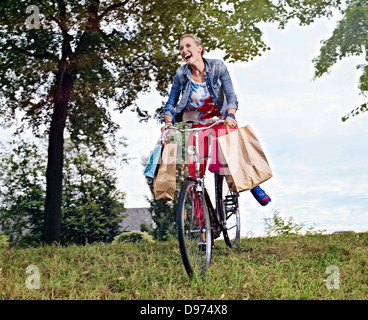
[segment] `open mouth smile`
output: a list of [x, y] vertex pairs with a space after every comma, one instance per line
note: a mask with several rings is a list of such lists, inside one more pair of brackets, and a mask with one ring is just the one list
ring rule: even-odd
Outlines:
[[191, 54], [188, 54], [184, 56], [184, 59], [187, 61], [189, 61], [192, 56]]

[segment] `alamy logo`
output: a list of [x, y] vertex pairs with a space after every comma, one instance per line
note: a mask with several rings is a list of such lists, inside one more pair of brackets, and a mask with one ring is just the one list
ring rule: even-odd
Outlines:
[[333, 265], [329, 265], [326, 269], [326, 273], [331, 274], [327, 279], [326, 281], [326, 285], [327, 289], [331, 290], [334, 289], [339, 289], [339, 269], [337, 266]]
[[31, 5], [26, 8], [26, 13], [31, 15], [27, 17], [26, 22], [26, 28], [29, 29], [40, 29], [40, 17], [39, 10], [38, 6], [34, 5]]
[[40, 287], [40, 272], [38, 267], [34, 265], [29, 265], [26, 269], [26, 273], [31, 275], [27, 277], [26, 281], [26, 285], [27, 289], [39, 289]]

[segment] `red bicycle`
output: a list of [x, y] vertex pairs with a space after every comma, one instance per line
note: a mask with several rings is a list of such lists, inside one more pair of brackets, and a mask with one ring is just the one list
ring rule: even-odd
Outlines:
[[[197, 147], [191, 146], [188, 151], [191, 156], [196, 168], [196, 178], [187, 178], [183, 185], [179, 195], [179, 201], [177, 209], [177, 221], [179, 245], [182, 258], [187, 274], [191, 277], [198, 275], [202, 278], [209, 267], [214, 244], [214, 240], [222, 235], [227, 245], [232, 248], [238, 245], [240, 237], [240, 220], [239, 205], [238, 201], [239, 193], [229, 191], [223, 172], [214, 173], [215, 198], [215, 206], [213, 206], [208, 192], [205, 186], [205, 181], [204, 176], [200, 178], [200, 165], [202, 158]], [[177, 130], [181, 132], [194, 132], [198, 147], [198, 132], [202, 130], [207, 130], [224, 121], [225, 120], [218, 120], [208, 127], [185, 129], [180, 129], [171, 125], [168, 130]], [[211, 151], [210, 149], [208, 158], [210, 158]]]

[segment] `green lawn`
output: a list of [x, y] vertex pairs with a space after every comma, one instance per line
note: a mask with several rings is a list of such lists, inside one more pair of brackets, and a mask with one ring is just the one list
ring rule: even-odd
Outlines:
[[[242, 238], [238, 248], [233, 250], [226, 247], [222, 241], [217, 241], [208, 273], [204, 279], [189, 280], [182, 264], [177, 242], [173, 241], [168, 242], [142, 243], [98, 244], [66, 247], [48, 246], [37, 248], [0, 250], [0, 299], [70, 299], [74, 300], [87, 299], [123, 299], [178, 300], [215, 299], [236, 300], [247, 299], [256, 300], [265, 299], [278, 300], [301, 299], [343, 299], [347, 300], [368, 299], [368, 233], [350, 234], [266, 237], [262, 238]], [[26, 272], [28, 266], [36, 266], [40, 272], [37, 280], [37, 270], [31, 267], [31, 273]]]

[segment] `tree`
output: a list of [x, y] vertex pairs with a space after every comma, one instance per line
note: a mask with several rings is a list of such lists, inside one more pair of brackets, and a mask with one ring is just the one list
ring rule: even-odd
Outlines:
[[65, 150], [63, 194], [62, 238], [61, 239], [63, 243], [73, 243], [80, 244], [96, 242], [111, 242], [121, 231], [120, 223], [124, 216], [123, 216], [125, 193], [119, 191], [116, 185], [117, 181], [115, 173], [115, 166], [109, 160], [116, 158], [115, 152], [105, 150], [102, 152], [94, 151], [82, 144], [76, 145], [68, 139]]
[[[123, 203], [125, 194], [117, 190], [115, 173], [112, 165], [109, 160], [115, 157], [113, 151], [98, 154], [82, 145], [75, 146], [69, 138], [66, 142], [63, 191], [63, 214], [61, 239], [63, 243], [83, 244], [97, 241], [102, 242], [111, 242], [115, 236], [120, 233], [120, 223], [122, 219]], [[44, 176], [46, 168], [45, 145], [28, 142], [24, 140], [19, 140], [13, 142], [1, 152], [0, 165], [0, 225], [4, 233], [9, 236], [12, 245], [25, 246], [38, 246], [43, 235], [45, 186]]]
[[330, 7], [339, 5], [340, 0], [327, 1], [323, 0], [297, 1], [281, 0], [276, 3], [268, 0], [254, 0], [244, 1], [230, 0], [225, 3], [215, 0], [171, 0], [163, 1], [141, 0], [54, 0], [18, 0], [2, 0], [0, 4], [0, 114], [7, 125], [21, 113], [23, 125], [28, 124], [37, 134], [41, 128], [46, 128], [48, 135], [48, 148], [46, 178], [45, 219], [44, 241], [48, 243], [61, 240], [62, 192], [64, 139], [65, 127], [74, 141], [92, 142], [103, 149], [106, 135], [115, 133], [117, 128], [110, 116], [109, 109], [113, 106], [122, 113], [128, 106], [145, 120], [149, 115], [135, 104], [138, 94], [149, 90], [152, 82], [156, 82], [156, 89], [164, 95], [175, 71], [179, 65], [177, 50], [179, 36], [189, 32], [198, 34], [205, 42], [209, 50], [216, 48], [224, 50], [229, 61], [247, 61], [269, 49], [262, 39], [262, 31], [256, 26], [260, 22], [278, 22], [281, 29], [289, 19], [298, 18], [302, 24], [310, 24], [315, 17], [330, 14]]
[[[327, 40], [323, 41], [319, 56], [313, 60], [315, 65], [315, 78], [320, 77], [326, 73], [329, 73], [331, 68], [337, 61], [349, 56], [365, 54], [366, 56], [366, 60], [368, 63], [368, 40], [367, 36], [368, 32], [368, 0], [346, 0], [346, 7], [341, 10], [343, 17], [338, 23], [331, 37]], [[359, 88], [365, 97], [368, 90], [368, 64], [357, 65], [357, 68], [363, 71], [359, 81]], [[351, 117], [368, 110], [366, 102], [349, 113], [341, 119], [345, 121]]]
[[8, 147], [4, 147], [0, 155], [0, 225], [2, 230], [9, 238], [10, 243], [22, 246], [39, 243], [43, 232], [44, 208], [45, 195], [44, 178], [46, 163], [43, 152], [33, 143], [21, 140], [9, 143]]

